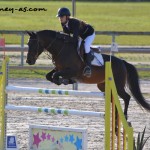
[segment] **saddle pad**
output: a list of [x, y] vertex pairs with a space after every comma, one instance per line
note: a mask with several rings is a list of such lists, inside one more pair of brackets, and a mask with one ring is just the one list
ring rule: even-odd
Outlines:
[[95, 66], [103, 66], [104, 65], [104, 61], [102, 55], [99, 53], [97, 53], [93, 52], [94, 59], [92, 60], [91, 64]]

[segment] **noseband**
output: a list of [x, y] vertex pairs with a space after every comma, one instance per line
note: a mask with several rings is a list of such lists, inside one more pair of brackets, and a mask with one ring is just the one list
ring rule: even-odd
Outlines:
[[34, 57], [35, 61], [37, 59], [39, 55], [39, 50], [38, 52], [39, 47], [39, 43], [38, 39], [29, 39], [32, 41], [37, 41], [37, 42], [36, 55]]

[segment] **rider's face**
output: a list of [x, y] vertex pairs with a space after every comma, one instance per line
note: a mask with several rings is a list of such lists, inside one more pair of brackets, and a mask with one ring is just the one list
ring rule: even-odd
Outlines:
[[60, 22], [62, 23], [66, 23], [67, 21], [67, 17], [66, 16], [63, 16], [59, 17]]

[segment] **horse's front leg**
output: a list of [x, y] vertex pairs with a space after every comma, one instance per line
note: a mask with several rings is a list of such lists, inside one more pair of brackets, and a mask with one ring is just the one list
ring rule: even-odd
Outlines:
[[55, 72], [53, 76], [53, 82], [58, 85], [62, 84], [62, 83], [66, 85], [68, 84], [72, 84], [76, 82], [75, 81], [71, 79], [74, 75], [75, 77], [76, 72], [74, 70], [70, 69], [66, 68], [68, 69], [66, 69], [59, 71]]
[[54, 69], [48, 73], [46, 75], [46, 79], [49, 81], [53, 82], [53, 74], [57, 71], [56, 68]]
[[59, 79], [61, 83], [65, 85], [72, 84], [76, 83], [76, 81], [72, 79], [60, 78], [62, 79]]
[[53, 77], [52, 81], [53, 80], [52, 82], [58, 85], [61, 85], [62, 83], [60, 79], [61, 75], [61, 71], [58, 71], [54, 73]]

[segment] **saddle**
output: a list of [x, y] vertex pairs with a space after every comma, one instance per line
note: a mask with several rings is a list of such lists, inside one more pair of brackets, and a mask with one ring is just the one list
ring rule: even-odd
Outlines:
[[[79, 56], [80, 56], [83, 61], [85, 60], [85, 52], [84, 41], [82, 41], [80, 46], [77, 51], [78, 51]], [[101, 50], [99, 46], [96, 47], [90, 46], [91, 52], [91, 62], [94, 58], [94, 53], [100, 54], [101, 52]]]

